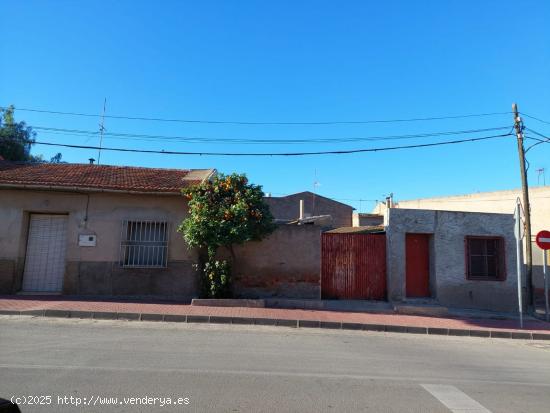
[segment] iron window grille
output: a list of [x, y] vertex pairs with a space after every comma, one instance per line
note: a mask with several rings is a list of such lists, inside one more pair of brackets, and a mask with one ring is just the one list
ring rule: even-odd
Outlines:
[[161, 221], [130, 221], [126, 220], [122, 222], [120, 256], [120, 266], [128, 268], [163, 268], [167, 267], [168, 248], [168, 226], [167, 222]]
[[504, 239], [500, 237], [468, 236], [465, 238], [466, 256], [466, 272], [467, 279], [474, 280], [503, 281], [506, 277]]

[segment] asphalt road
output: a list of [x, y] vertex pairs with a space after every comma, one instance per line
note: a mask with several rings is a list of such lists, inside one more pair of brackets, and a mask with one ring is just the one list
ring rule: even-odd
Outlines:
[[[550, 412], [550, 343], [525, 341], [381, 333], [250, 326], [227, 326], [111, 321], [69, 320], [0, 316], [0, 397], [23, 396], [39, 404], [21, 406], [22, 412], [170, 412], [175, 411], [204, 412], [465, 412]], [[100, 405], [108, 400], [116, 405]], [[168, 405], [168, 399], [180, 405]]]

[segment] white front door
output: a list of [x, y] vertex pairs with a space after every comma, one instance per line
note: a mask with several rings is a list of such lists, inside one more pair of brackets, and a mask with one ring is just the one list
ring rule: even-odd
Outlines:
[[23, 281], [23, 292], [61, 292], [65, 268], [66, 235], [67, 229], [67, 215], [31, 214], [30, 220]]

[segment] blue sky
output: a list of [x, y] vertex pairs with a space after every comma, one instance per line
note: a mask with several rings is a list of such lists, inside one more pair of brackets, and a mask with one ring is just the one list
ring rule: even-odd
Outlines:
[[[99, 113], [106, 96], [108, 114], [152, 117], [217, 120], [306, 122], [410, 118], [508, 111], [515, 100], [523, 111], [550, 121], [550, 3], [541, 1], [341, 1], [238, 1], [164, 2], [126, 1], [2, 1], [0, 88], [0, 105], [63, 111]], [[283, 194], [312, 189], [315, 178], [320, 184], [316, 192], [344, 201], [367, 212], [374, 203], [356, 201], [379, 199], [391, 192], [401, 199], [504, 189], [520, 186], [516, 143], [512, 137], [482, 142], [390, 152], [293, 158], [251, 158], [130, 154], [102, 151], [101, 162], [107, 164], [181, 168], [216, 168], [223, 172], [244, 172], [267, 192]], [[350, 138], [512, 126], [511, 114], [424, 122], [345, 125], [246, 126], [143, 122], [106, 119], [106, 131], [211, 138], [273, 139]], [[187, 151], [278, 152], [365, 148], [448, 140], [444, 138], [328, 144], [270, 145], [193, 143], [104, 139], [104, 146]], [[15, 116], [31, 125], [72, 129], [97, 130], [99, 119], [18, 111]], [[539, 145], [529, 153], [531, 185], [537, 185], [536, 169], [545, 167], [550, 183], [550, 145]], [[60, 150], [67, 162], [85, 162], [98, 151], [36, 146], [32, 151], [48, 158]], [[39, 132], [38, 140], [60, 143], [98, 145], [98, 139]], [[549, 135], [550, 126], [525, 118], [527, 126]], [[480, 132], [466, 137], [487, 136]]]

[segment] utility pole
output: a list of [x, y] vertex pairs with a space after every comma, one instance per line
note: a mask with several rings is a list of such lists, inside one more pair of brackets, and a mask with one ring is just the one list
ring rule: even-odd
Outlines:
[[532, 307], [534, 303], [533, 299], [532, 284], [532, 251], [531, 230], [530, 207], [528, 190], [527, 173], [523, 140], [523, 124], [520, 116], [519, 115], [517, 104], [513, 103], [512, 107], [514, 118], [514, 122], [517, 138], [522, 186], [523, 200], [525, 219], [525, 223], [526, 255], [525, 259], [526, 263], [526, 299], [528, 307]]
[[104, 98], [104, 104], [101, 118], [101, 122], [99, 126], [100, 138], [99, 146], [97, 163], [98, 165], [100, 164], [100, 160], [102, 144], [103, 136], [105, 128], [104, 127], [104, 120], [106, 108], [106, 98]]

